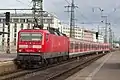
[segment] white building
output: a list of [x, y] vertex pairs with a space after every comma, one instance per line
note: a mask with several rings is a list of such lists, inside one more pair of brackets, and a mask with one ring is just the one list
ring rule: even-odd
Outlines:
[[[72, 36], [78, 39], [82, 39], [83, 35], [83, 33], [81, 32], [83, 32], [81, 28], [79, 27], [75, 27], [74, 30], [73, 34], [75, 34]], [[62, 25], [62, 29], [60, 29], [61, 32], [65, 34], [69, 37], [70, 35], [70, 29], [69, 25], [64, 25], [66, 24]]]
[[[19, 30], [24, 29], [32, 29], [33, 27], [33, 20], [34, 22], [33, 15], [31, 14], [20, 13], [18, 14], [11, 14], [10, 25], [10, 44], [11, 48], [15, 48], [16, 46], [17, 38], [18, 34], [17, 34]], [[44, 13], [43, 21], [44, 25], [44, 29], [47, 29], [47, 27], [52, 27], [57, 28], [61, 27], [61, 25], [60, 21], [56, 16], [46, 13]], [[9, 26], [5, 25], [5, 14], [0, 14], [0, 31], [4, 32], [8, 32], [8, 27]], [[7, 34], [3, 34], [1, 35], [0, 36], [0, 47], [2, 46], [4, 50], [6, 48], [7, 44], [6, 45], [7, 41]], [[1, 47], [0, 49], [2, 49]]]
[[[96, 32], [91, 30], [86, 29], [78, 27], [76, 27], [75, 26], [74, 31], [73, 33], [75, 38], [80, 39], [87, 40], [88, 41], [101, 42], [103, 43], [104, 41], [104, 37], [103, 36], [99, 34], [98, 37], [98, 39], [96, 39]], [[62, 28], [61, 26], [60, 30], [63, 34], [64, 32], [69, 38], [70, 34], [70, 29], [69, 25], [64, 25], [66, 24], [62, 25]]]

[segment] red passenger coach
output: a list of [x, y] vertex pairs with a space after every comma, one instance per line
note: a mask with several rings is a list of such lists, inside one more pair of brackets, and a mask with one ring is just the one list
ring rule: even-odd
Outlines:
[[69, 49], [68, 51], [69, 47], [68, 49], [69, 43], [69, 38], [68, 38], [64, 35], [55, 31], [51, 30], [50, 31], [46, 30], [41, 30], [35, 29], [37, 30], [24, 29], [26, 30], [20, 30], [18, 34], [18, 43], [17, 50], [18, 54], [17, 56], [17, 60], [20, 61], [21, 65], [22, 64], [26, 63], [25, 64], [29, 62], [30, 64], [33, 63], [37, 63], [35, 62], [39, 63], [44, 62], [46, 60], [52, 59], [58, 57], [65, 57], [63, 56], [68, 57], [69, 55], [68, 56]]
[[102, 53], [110, 51], [110, 45], [107, 43], [99, 43], [90, 41], [82, 40], [83, 39], [79, 40], [81, 39], [70, 38], [69, 51], [69, 55], [70, 57], [74, 57], [83, 55], [97, 53], [102, 52]]
[[57, 29], [52, 29], [52, 28], [48, 30], [34, 29], [30, 29], [20, 30], [18, 34], [17, 53], [17, 59], [16, 57], [18, 64], [22, 65], [20, 66], [33, 67], [37, 65], [52, 63], [64, 60], [66, 60], [72, 57], [79, 57], [79, 56], [102, 52], [102, 53], [110, 51], [110, 45], [106, 43], [100, 43], [89, 41], [79, 39], [71, 38], [66, 37], [64, 34], [60, 33]]

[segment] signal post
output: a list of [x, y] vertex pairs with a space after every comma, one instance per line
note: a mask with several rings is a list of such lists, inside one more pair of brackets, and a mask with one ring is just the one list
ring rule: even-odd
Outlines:
[[8, 24], [8, 33], [7, 42], [7, 46], [6, 53], [10, 54], [10, 12], [6, 12], [5, 15], [5, 22], [7, 26]]

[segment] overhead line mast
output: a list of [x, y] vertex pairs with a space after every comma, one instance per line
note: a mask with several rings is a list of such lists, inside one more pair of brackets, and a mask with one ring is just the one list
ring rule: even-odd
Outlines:
[[33, 29], [36, 27], [42, 29], [43, 29], [44, 25], [43, 24], [43, 0], [32, 0], [33, 4], [33, 9], [32, 7], [33, 11], [34, 22], [34, 26]]
[[[78, 8], [76, 5], [75, 7], [74, 0], [71, 1], [73, 2], [69, 5], [64, 7], [66, 8], [67, 6], [68, 10], [69, 11], [66, 11], [71, 13], [70, 20], [70, 37], [74, 37], [75, 36], [74, 33], [75, 21], [75, 16], [74, 9], [77, 7]], [[69, 8], [71, 8], [70, 12], [69, 9]]]

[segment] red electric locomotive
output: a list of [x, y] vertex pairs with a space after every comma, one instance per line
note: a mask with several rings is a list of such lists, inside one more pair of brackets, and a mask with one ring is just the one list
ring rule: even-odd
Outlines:
[[51, 63], [53, 59], [55, 59], [59, 57], [59, 58], [63, 58], [63, 57], [67, 59], [69, 55], [68, 54], [69, 50], [68, 45], [69, 47], [69, 38], [64, 35], [65, 34], [60, 33], [57, 31], [50, 29], [52, 30], [42, 30], [38, 29], [34, 30], [27, 29], [23, 30], [20, 30], [18, 34], [18, 41], [17, 45], [18, 43], [17, 50], [17, 60], [21, 66], [22, 65], [28, 66], [29, 64], [33, 64], [29, 66], [32, 66], [37, 64], [44, 64], [45, 62], [49, 62]]

